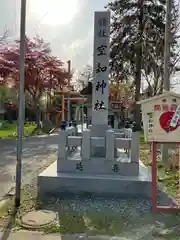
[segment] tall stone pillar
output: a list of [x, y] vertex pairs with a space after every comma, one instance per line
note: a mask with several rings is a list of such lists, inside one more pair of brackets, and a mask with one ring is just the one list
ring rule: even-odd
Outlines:
[[[110, 30], [110, 12], [104, 11], [102, 12], [95, 12], [94, 29], [94, 47], [93, 70], [93, 78], [92, 101], [92, 122], [91, 135], [99, 137], [105, 137], [108, 126], [108, 110], [109, 80], [109, 52]], [[101, 147], [92, 147], [92, 156], [105, 157], [105, 148]]]

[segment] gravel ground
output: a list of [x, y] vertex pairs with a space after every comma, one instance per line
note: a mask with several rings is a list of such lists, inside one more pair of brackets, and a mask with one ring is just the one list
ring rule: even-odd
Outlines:
[[132, 220], [136, 219], [149, 212], [151, 208], [151, 202], [147, 200], [143, 199], [127, 199], [109, 198], [109, 199], [101, 197], [88, 198], [82, 197], [76, 197], [73, 199], [59, 199], [59, 208], [60, 206], [63, 210], [67, 210], [69, 209], [72, 211], [76, 211], [80, 213], [86, 212], [90, 210], [94, 211], [95, 212], [101, 212], [105, 211], [107, 215], [108, 214], [112, 214], [115, 215], [117, 214], [127, 218], [127, 219]]
[[[30, 183], [25, 183], [23, 189], [23, 196], [22, 203], [17, 216], [18, 219], [26, 212], [37, 209], [51, 210], [57, 212], [59, 217], [54, 225], [48, 228], [42, 230], [48, 233], [60, 232], [63, 234], [71, 233], [75, 234], [80, 233], [84, 235], [103, 235], [124, 237], [124, 240], [138, 240], [142, 239], [149, 240], [178, 239], [180, 227], [178, 226], [180, 218], [178, 215], [166, 214], [154, 214], [151, 210], [151, 201], [144, 199], [126, 199], [82, 196], [60, 196], [52, 198], [47, 198], [40, 202], [36, 202], [37, 178], [34, 176]], [[43, 170], [42, 166], [36, 171], [36, 175]], [[3, 216], [4, 223], [8, 221], [8, 217]], [[15, 231], [19, 230], [19, 226], [15, 225], [14, 228]]]
[[[43, 199], [43, 202], [36, 202], [37, 184], [37, 175], [49, 165], [54, 159], [57, 154], [51, 154], [46, 156], [43, 160], [37, 161], [33, 173], [29, 174], [29, 178], [24, 179], [23, 186], [23, 193], [22, 204], [19, 210], [17, 217], [18, 218], [26, 212], [36, 209], [45, 209], [52, 210], [58, 213], [59, 218], [55, 225], [50, 227], [51, 228], [43, 230], [47, 232], [76, 233], [82, 233], [86, 235], [101, 235], [120, 236], [126, 238], [122, 240], [134, 240], [138, 239], [153, 240], [151, 239], [161, 240], [166, 238], [158, 237], [159, 233], [163, 231], [178, 225], [179, 220], [179, 216], [175, 216], [170, 214], [153, 214], [151, 210], [151, 201], [146, 199], [126, 199], [83, 196], [61, 196]], [[0, 218], [0, 223], [2, 227], [9, 219], [9, 213]], [[19, 226], [15, 225], [14, 228], [15, 231], [19, 230]], [[172, 240], [179, 239], [171, 236]], [[157, 235], [154, 239], [154, 232]]]
[[[23, 189], [24, 199], [19, 212], [19, 216], [26, 212], [36, 208], [39, 209], [43, 209], [52, 210], [58, 213], [59, 218], [55, 225], [57, 227], [51, 227], [45, 230], [49, 232], [59, 231], [62, 233], [77, 233], [82, 232], [86, 234], [99, 234], [125, 237], [127, 240], [130, 239], [136, 240], [141, 239], [151, 240], [152, 239], [163, 240], [162, 236], [171, 234], [171, 239], [173, 240], [178, 239], [174, 235], [179, 231], [173, 230], [173, 235], [170, 230], [176, 226], [177, 226], [180, 219], [178, 215], [166, 214], [154, 214], [151, 210], [151, 200], [139, 198], [136, 199], [120, 198], [84, 196], [75, 196], [65, 195], [52, 198], [48, 198], [48, 197], [41, 202], [36, 202], [37, 180], [37, 175], [56, 158], [56, 154], [51, 154], [46, 156], [46, 159], [41, 160], [40, 162], [36, 161], [36, 169], [31, 176], [31, 181], [26, 179], [24, 183], [24, 191]], [[159, 196], [158, 203], [164, 202], [164, 196], [160, 193]], [[154, 239], [154, 235], [156, 235]]]
[[61, 223], [60, 231], [63, 233], [71, 232], [76, 233], [82, 231], [88, 235], [97, 234], [126, 237], [127, 240], [146, 239], [146, 240], [157, 239], [165, 239], [163, 238], [158, 238], [160, 234], [163, 237], [171, 234], [171, 239], [178, 239], [173, 236], [179, 234], [179, 230], [168, 231], [178, 225], [179, 220], [179, 216], [168, 214], [154, 214], [151, 210], [151, 201], [143, 199], [121, 199], [117, 198], [89, 197], [60, 197], [44, 201], [40, 208], [52, 210], [58, 213], [59, 217], [57, 224]]

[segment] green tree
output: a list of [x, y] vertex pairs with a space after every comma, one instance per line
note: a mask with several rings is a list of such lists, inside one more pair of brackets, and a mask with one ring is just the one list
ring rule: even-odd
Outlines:
[[17, 92], [15, 88], [10, 88], [6, 86], [2, 85], [0, 87], [0, 103], [1, 107], [4, 107], [4, 103], [10, 102], [17, 103]]
[[[67, 80], [69, 76], [68, 71], [64, 68], [64, 64], [61, 60], [54, 56], [53, 56], [50, 48], [50, 44], [46, 42], [38, 36], [31, 39], [26, 37], [25, 45], [26, 49], [25, 54], [25, 90], [33, 101], [34, 108], [36, 115], [37, 128], [40, 128], [40, 101], [45, 91], [55, 89], [63, 86], [67, 84]], [[19, 39], [12, 44], [7, 47], [2, 48], [0, 62], [0, 74], [6, 83], [6, 78], [10, 76], [13, 78], [15, 86], [18, 87], [19, 85], [19, 58], [20, 54], [19, 47]]]
[[[111, 59], [110, 63], [111, 71], [111, 75], [120, 79], [130, 79], [135, 86], [135, 101], [138, 101], [140, 97], [141, 77], [146, 80], [148, 84], [153, 90], [153, 95], [162, 92], [163, 86], [164, 41], [165, 27], [165, 0], [160, 0], [158, 5], [157, 1], [143, 0], [139, 0], [135, 1], [131, 0], [116, 0], [107, 4], [107, 8], [112, 12], [111, 36], [112, 42], [111, 40], [110, 55]], [[178, 12], [179, 14], [178, 6], [173, 3], [173, 13], [172, 36], [171, 59], [172, 73], [176, 70], [180, 70], [177, 68], [179, 61], [179, 57], [177, 53], [179, 49], [177, 38], [178, 20]], [[140, 124], [140, 110], [137, 105], [135, 117], [138, 123]]]
[[123, 81], [111, 80], [109, 84], [109, 90], [110, 100], [111, 98], [115, 101], [124, 101], [122, 102], [127, 103], [129, 99], [130, 101], [131, 99], [131, 102], [134, 97], [133, 89], [131, 87], [131, 83], [130, 85], [127, 81]]

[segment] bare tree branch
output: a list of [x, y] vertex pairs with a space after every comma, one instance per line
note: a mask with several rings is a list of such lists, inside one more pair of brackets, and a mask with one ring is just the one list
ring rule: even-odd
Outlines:
[[9, 30], [5, 30], [2, 36], [0, 36], [0, 46], [4, 45], [6, 42], [7, 38], [9, 34]]

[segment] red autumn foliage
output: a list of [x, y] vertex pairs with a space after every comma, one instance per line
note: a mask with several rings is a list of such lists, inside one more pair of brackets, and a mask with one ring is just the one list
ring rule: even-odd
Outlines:
[[[28, 91], [32, 97], [35, 103], [38, 103], [39, 99], [43, 93], [47, 89], [56, 89], [57, 87], [61, 87], [67, 83], [68, 73], [63, 67], [64, 63], [56, 57], [52, 56], [51, 51], [49, 44], [45, 42], [42, 38], [37, 36], [32, 39], [26, 38], [25, 45], [25, 91]], [[19, 45], [19, 41], [15, 41], [13, 45], [7, 46], [1, 49], [0, 58], [0, 76], [2, 76], [5, 82], [8, 76], [14, 79], [14, 83], [16, 87], [19, 85], [19, 73], [20, 65], [19, 60], [20, 56]]]

